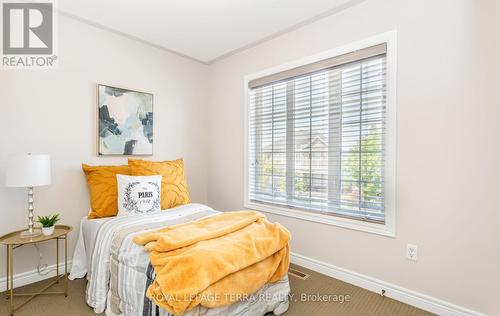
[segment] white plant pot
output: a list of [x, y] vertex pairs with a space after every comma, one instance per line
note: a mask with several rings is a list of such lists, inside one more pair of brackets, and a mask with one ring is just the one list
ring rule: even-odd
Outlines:
[[44, 236], [49, 236], [53, 234], [54, 230], [54, 226], [50, 226], [52, 227], [42, 227], [42, 232]]

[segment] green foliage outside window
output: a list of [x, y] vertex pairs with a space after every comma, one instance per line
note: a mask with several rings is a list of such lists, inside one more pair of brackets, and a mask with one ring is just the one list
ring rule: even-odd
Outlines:
[[[349, 174], [351, 179], [360, 179], [361, 184], [360, 191], [360, 207], [371, 207], [381, 205], [382, 189], [382, 166], [383, 164], [381, 151], [382, 145], [382, 134], [373, 128], [366, 135], [362, 136], [360, 143], [353, 147], [347, 159], [343, 161], [343, 169]], [[358, 186], [357, 182], [352, 184], [353, 188]], [[359, 156], [360, 148], [361, 143], [361, 160]]]

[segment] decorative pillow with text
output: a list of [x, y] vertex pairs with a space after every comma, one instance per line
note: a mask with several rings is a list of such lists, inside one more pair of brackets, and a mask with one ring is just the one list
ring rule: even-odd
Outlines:
[[130, 176], [117, 174], [118, 200], [118, 216], [134, 214], [144, 214], [157, 212], [161, 210], [161, 185], [162, 177], [161, 175], [147, 176]]

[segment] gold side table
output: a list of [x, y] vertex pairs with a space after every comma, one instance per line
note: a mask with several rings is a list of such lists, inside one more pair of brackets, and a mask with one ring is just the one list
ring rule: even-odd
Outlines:
[[[67, 276], [68, 272], [67, 267], [67, 234], [72, 231], [72, 227], [65, 225], [56, 225], [53, 234], [49, 236], [40, 235], [29, 238], [22, 238], [20, 234], [24, 229], [6, 234], [0, 237], [0, 244], [7, 246], [7, 264], [6, 287], [7, 299], [10, 299], [10, 315], [30, 301], [36, 296], [44, 294], [64, 294], [67, 298], [68, 288], [68, 280]], [[54, 240], [56, 241], [56, 275], [51, 282], [38, 292], [32, 293], [14, 293], [13, 284], [13, 251], [18, 248], [24, 245], [47, 241]], [[64, 256], [65, 258], [64, 275], [59, 275], [59, 240], [64, 239]], [[64, 278], [64, 292], [51, 292], [47, 291], [50, 287], [59, 282], [60, 278]], [[28, 297], [28, 299], [18, 306], [14, 307], [14, 297], [16, 296]]]

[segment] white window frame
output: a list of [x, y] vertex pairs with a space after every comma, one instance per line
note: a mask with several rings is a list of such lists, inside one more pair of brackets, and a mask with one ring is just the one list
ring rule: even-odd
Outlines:
[[[395, 225], [396, 220], [396, 93], [397, 55], [397, 32], [394, 30], [374, 36], [340, 47], [255, 73], [244, 76], [245, 105], [244, 112], [244, 128], [245, 132], [244, 151], [244, 204], [246, 208], [330, 225], [392, 237], [395, 237], [396, 231]], [[319, 214], [294, 208], [283, 207], [250, 201], [249, 196], [249, 163], [248, 159], [249, 131], [248, 113], [249, 109], [249, 92], [248, 83], [252, 80], [333, 57], [383, 43], [387, 43], [386, 64], [386, 119], [385, 126], [386, 130], [385, 143], [385, 223], [376, 223], [330, 215]]]

